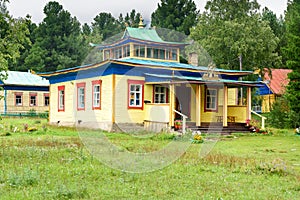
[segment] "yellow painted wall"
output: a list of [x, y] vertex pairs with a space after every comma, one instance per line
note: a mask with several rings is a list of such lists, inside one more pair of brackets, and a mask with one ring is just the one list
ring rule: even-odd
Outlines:
[[[44, 103], [44, 94], [49, 92], [33, 91], [29, 91], [11, 90], [7, 90], [6, 102], [7, 108], [7, 112], [27, 112], [31, 110], [34, 110], [38, 112], [44, 112], [49, 110], [49, 106], [45, 106]], [[15, 103], [15, 93], [22, 93], [22, 106], [16, 106]], [[36, 102], [37, 100], [37, 105], [35, 106], [30, 106], [30, 93], [37, 93], [37, 97]], [[5, 99], [3, 98], [1, 99], [0, 100], [0, 112], [4, 112], [4, 103]], [[0, 95], [4, 97], [4, 90], [0, 91]]]
[[238, 105], [238, 88], [228, 88], [228, 105]]
[[262, 100], [262, 111], [263, 113], [268, 112], [270, 112], [270, 110], [272, 106], [272, 105], [275, 101], [275, 95], [273, 94], [269, 94], [271, 95], [265, 95], [261, 96]]
[[[236, 105], [238, 106], [228, 106], [228, 116], [232, 116], [236, 117], [236, 121], [234, 122], [244, 123], [245, 123], [245, 122], [247, 118], [246, 116], [247, 116], [246, 112], [247, 110], [247, 106], [240, 106]], [[228, 122], [230, 122], [229, 120]]]
[[[202, 96], [201, 103], [201, 122], [217, 122], [217, 116], [223, 116], [223, 102], [224, 94], [223, 89], [219, 89], [218, 92], [218, 108], [217, 112], [213, 112], [209, 111], [205, 112], [204, 110], [205, 106], [205, 87], [201, 85], [201, 98]], [[228, 93], [228, 101], [229, 103], [229, 98], [231, 104], [228, 103], [228, 116], [236, 116], [236, 122], [239, 122], [244, 123], [246, 119], [246, 106], [234, 106], [237, 99], [236, 92], [237, 92], [236, 88], [229, 88]]]
[[201, 118], [201, 122], [216, 122], [217, 120], [217, 116], [222, 116], [223, 114], [223, 89], [219, 89], [218, 92], [218, 108], [217, 112], [213, 111], [206, 111], [205, 113], [205, 86], [203, 85], [201, 85]]
[[158, 122], [169, 122], [169, 104], [145, 104], [145, 108], [144, 106], [145, 111], [145, 115], [144, 119], [146, 120]]
[[[59, 120], [61, 125], [79, 125], [86, 126], [92, 128], [99, 128], [107, 130], [111, 130], [112, 110], [112, 76], [106, 76], [102, 77], [97, 77], [86, 79], [64, 82], [50, 85], [50, 95], [51, 93], [50, 102], [50, 123], [57, 123]], [[101, 110], [92, 110], [92, 80], [102, 80], [101, 91]], [[77, 88], [76, 84], [82, 82], [86, 83], [85, 90], [85, 110], [77, 110]], [[58, 112], [58, 86], [62, 86], [65, 85], [65, 112]], [[78, 120], [82, 120], [80, 124], [78, 124]]]
[[[143, 123], [144, 119], [144, 110], [140, 109], [134, 109], [128, 108], [128, 80], [140, 80], [144, 81], [144, 77], [128, 76], [116, 75], [116, 98], [115, 111], [115, 115], [116, 123]], [[149, 98], [152, 102], [152, 87], [148, 86], [144, 87], [144, 94], [146, 94], [145, 99], [147, 98], [147, 101]]]

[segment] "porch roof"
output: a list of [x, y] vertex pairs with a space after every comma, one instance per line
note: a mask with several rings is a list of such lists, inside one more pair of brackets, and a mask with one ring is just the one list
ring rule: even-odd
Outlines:
[[[208, 67], [204, 66], [196, 66], [189, 64], [182, 63], [176, 62], [172, 62], [160, 61], [143, 59], [131, 58], [124, 58], [116, 60], [124, 63], [128, 63], [141, 65], [150, 66], [154, 66], [170, 68], [175, 68], [184, 69], [195, 70], [199, 71], [206, 72], [208, 71]], [[245, 71], [235, 70], [231, 70], [216, 68], [215, 71], [216, 72], [223, 74], [237, 75], [242, 76], [248, 75], [254, 73], [251, 71]]]
[[155, 74], [145, 73], [145, 80], [146, 84], [154, 84], [158, 83], [163, 84], [173, 84], [180, 83], [209, 84], [213, 84], [222, 85], [222, 84], [235, 86], [244, 86], [257, 87], [261, 87], [264, 85], [263, 82], [259, 81], [241, 81], [224, 79], [212, 80], [203, 79], [202, 77], [181, 76], [175, 75], [169, 75]]

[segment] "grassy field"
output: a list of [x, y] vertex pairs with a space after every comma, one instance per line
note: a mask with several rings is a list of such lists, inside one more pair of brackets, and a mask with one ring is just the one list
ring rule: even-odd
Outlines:
[[[48, 126], [46, 121], [42, 119], [14, 118], [3, 118], [0, 122], [0, 157], [1, 161], [0, 180], [0, 199], [135, 199], [299, 199], [300, 193], [300, 136], [296, 136], [292, 130], [271, 130], [273, 135], [256, 135], [234, 134], [230, 136], [222, 136], [208, 155], [203, 158], [199, 158], [199, 151], [204, 144], [192, 144], [184, 154], [173, 163], [162, 169], [147, 173], [128, 173], [113, 169], [103, 164], [91, 154], [83, 144], [76, 130], [71, 128]], [[150, 152], [162, 148], [177, 138], [171, 135], [163, 134], [145, 138], [136, 137], [126, 134], [104, 133], [110, 141], [125, 150], [133, 152]], [[80, 133], [91, 131], [84, 130]], [[32, 132], [27, 131], [38, 129]]]

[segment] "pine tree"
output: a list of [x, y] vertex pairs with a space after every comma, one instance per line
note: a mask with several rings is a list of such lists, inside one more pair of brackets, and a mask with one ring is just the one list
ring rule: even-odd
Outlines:
[[158, 4], [158, 8], [152, 13], [151, 18], [151, 22], [152, 26], [156, 26], [160, 28], [165, 28], [178, 31], [183, 32], [187, 35], [191, 34], [190, 33], [190, 28], [196, 25], [197, 21], [196, 21], [198, 13], [197, 8], [193, 0], [161, 0], [161, 4]]
[[289, 102], [290, 107], [292, 114], [295, 119], [296, 123], [300, 122], [300, 83], [300, 0], [289, 0], [288, 3], [287, 10], [285, 18], [286, 22], [286, 31], [287, 45], [284, 49], [287, 59], [287, 67], [293, 70], [288, 76], [290, 80], [289, 84], [287, 88], [287, 93], [286, 95]]
[[29, 54], [25, 61], [25, 67], [33, 69], [36, 71], [54, 71], [60, 69], [68, 68], [80, 65], [88, 52], [88, 46], [85, 42], [84, 38], [81, 32], [80, 22], [75, 17], [71, 17], [71, 15], [68, 11], [64, 10], [62, 6], [57, 2], [49, 2], [44, 8], [44, 12], [46, 16], [38, 27], [34, 32], [35, 36], [35, 42], [31, 49]]

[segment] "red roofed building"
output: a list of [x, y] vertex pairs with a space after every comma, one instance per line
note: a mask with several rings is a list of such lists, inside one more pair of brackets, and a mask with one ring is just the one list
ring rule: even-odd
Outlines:
[[288, 85], [289, 81], [288, 77], [288, 73], [292, 72], [292, 70], [288, 69], [271, 69], [271, 77], [268, 72], [268, 71], [265, 72], [263, 80], [265, 82], [266, 86], [259, 89], [259, 93], [262, 97], [262, 112], [270, 112], [271, 105], [273, 104], [276, 98], [276, 97], [280, 96], [284, 94], [286, 90], [286, 86]]

